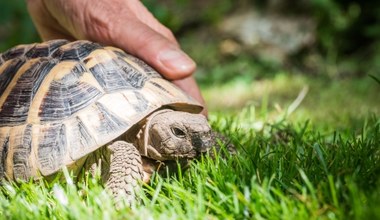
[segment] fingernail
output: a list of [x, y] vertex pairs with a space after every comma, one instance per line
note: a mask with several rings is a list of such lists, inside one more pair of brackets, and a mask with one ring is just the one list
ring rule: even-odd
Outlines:
[[173, 71], [186, 73], [190, 71], [193, 71], [196, 65], [194, 61], [188, 56], [183, 52], [179, 50], [165, 50], [167, 51], [163, 51], [159, 54], [158, 58], [163, 65], [167, 68]]

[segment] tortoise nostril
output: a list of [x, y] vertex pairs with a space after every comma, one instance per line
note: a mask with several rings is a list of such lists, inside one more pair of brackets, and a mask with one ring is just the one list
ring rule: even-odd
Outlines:
[[204, 140], [204, 137], [199, 134], [194, 134], [193, 136], [192, 134], [191, 141], [193, 146], [197, 152], [202, 152], [200, 153], [206, 152], [209, 148], [210, 147], [208, 142]]

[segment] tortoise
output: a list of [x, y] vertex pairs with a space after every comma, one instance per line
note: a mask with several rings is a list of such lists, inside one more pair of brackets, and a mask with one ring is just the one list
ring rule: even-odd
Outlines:
[[205, 116], [201, 115], [202, 106], [170, 82], [161, 77], [156, 71], [141, 60], [117, 48], [83, 40], [71, 42], [66, 40], [52, 40], [47, 42], [16, 46], [1, 54], [0, 61], [0, 179], [23, 180], [54, 177], [64, 166], [77, 175], [83, 171], [98, 169], [104, 182], [115, 198], [126, 198], [129, 202], [135, 198], [134, 192], [140, 180], [147, 180], [152, 169], [157, 168], [150, 162], [155, 161], [190, 160], [206, 150], [215, 143], [210, 126]]

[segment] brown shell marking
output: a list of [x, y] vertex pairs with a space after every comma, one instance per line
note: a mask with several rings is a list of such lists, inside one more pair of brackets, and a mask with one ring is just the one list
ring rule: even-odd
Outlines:
[[0, 128], [0, 179], [2, 179], [5, 177], [6, 169], [6, 160], [8, 156], [9, 144], [9, 128], [5, 127], [6, 128]]
[[63, 166], [64, 166], [64, 157], [68, 150], [67, 147], [67, 142], [66, 135], [67, 129], [64, 124], [59, 123], [57, 124], [52, 124], [49, 126], [41, 126], [40, 131], [40, 135], [44, 135], [39, 137], [38, 150], [38, 154], [37, 156], [39, 165], [45, 170], [51, 171], [56, 170]]
[[0, 100], [0, 104], [3, 104], [0, 113], [0, 124], [8, 126], [17, 125], [21, 124], [26, 122], [28, 115], [29, 107], [37, 91], [41, 85], [43, 80], [50, 71], [55, 65], [55, 63], [46, 59], [41, 59], [34, 63], [30, 61], [20, 68], [14, 80], [17, 80], [17, 84], [16, 82], [13, 83], [13, 87], [8, 86], [7, 90], [8, 94], [4, 94], [0, 97], [4, 100]]
[[46, 121], [50, 121], [61, 120], [65, 118], [69, 117], [84, 108], [88, 106], [88, 103], [92, 103], [94, 101], [104, 93], [99, 89], [87, 83], [80, 80], [81, 77], [86, 70], [81, 64], [75, 65], [73, 69], [66, 75], [60, 79], [51, 81], [49, 88], [43, 99], [39, 108], [39, 112], [38, 116], [42, 122]]
[[28, 45], [21, 45], [14, 47], [10, 49], [4, 53], [1, 54], [1, 59], [4, 61], [12, 60], [13, 59], [23, 57], [25, 53], [29, 51], [29, 50], [35, 46], [35, 44], [32, 44]]
[[0, 67], [4, 62], [4, 61], [1, 55], [0, 57]]
[[111, 141], [125, 132], [133, 125], [153, 111], [163, 106], [169, 106], [174, 109], [192, 112], [199, 112], [202, 108], [194, 101], [172, 84], [161, 78], [159, 74], [143, 62], [113, 47], [103, 47], [97, 44], [86, 41], [67, 42], [61, 40], [27, 46], [23, 53], [19, 52], [19, 56], [2, 55], [3, 63], [0, 68], [0, 177], [4, 173], [11, 178], [27, 178], [35, 175], [39, 172], [43, 175], [51, 175], [63, 166], [71, 164]]
[[[28, 69], [35, 61], [28, 61], [35, 58], [44, 57], [48, 57], [60, 46], [68, 42], [65, 40], [56, 40], [38, 44], [23, 45], [17, 46], [1, 54], [0, 55], [0, 97], [3, 99], [0, 99], [0, 106], [2, 106], [8, 94], [4, 95], [6, 87], [12, 89], [17, 82], [17, 79], [14, 80], [17, 72], [23, 73], [23, 71], [19, 71], [22, 66], [24, 66], [24, 69]], [[9, 84], [13, 81], [13, 84]]]
[[13, 149], [13, 166], [14, 178], [17, 179], [25, 179], [30, 176], [31, 176], [31, 170], [29, 157], [30, 157], [32, 147], [31, 142], [32, 144], [32, 126], [29, 124], [24, 127], [24, 129], [17, 140], [16, 138], [15, 143]]
[[[15, 77], [16, 73], [20, 68], [22, 66], [25, 64], [25, 60], [23, 59], [15, 59], [5, 63], [3, 64], [5, 65], [0, 66], [0, 97], [2, 98], [4, 93], [6, 89], [13, 79]], [[2, 103], [0, 100], [0, 107], [4, 101]]]
[[32, 140], [32, 125], [24, 125], [16, 127], [18, 129], [5, 127], [0, 129], [0, 142], [1, 166], [0, 170], [1, 172], [0, 177], [4, 177], [6, 175], [7, 178], [15, 179], [19, 178], [21, 179], [25, 179], [31, 176], [33, 170], [31, 162]]

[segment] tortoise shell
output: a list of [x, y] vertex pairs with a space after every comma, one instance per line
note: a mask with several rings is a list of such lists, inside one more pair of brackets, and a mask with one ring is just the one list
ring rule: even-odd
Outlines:
[[56, 40], [43, 43], [17, 46], [5, 52], [0, 54], [0, 178], [6, 176], [11, 179], [24, 178], [41, 175], [46, 176], [54, 173], [64, 166], [70, 165], [118, 137], [155, 110], [166, 107], [181, 111], [199, 113], [202, 107], [170, 82], [164, 79], [154, 70], [144, 62], [116, 48], [103, 46], [99, 44], [87, 41], [79, 41], [71, 42], [64, 40]]

